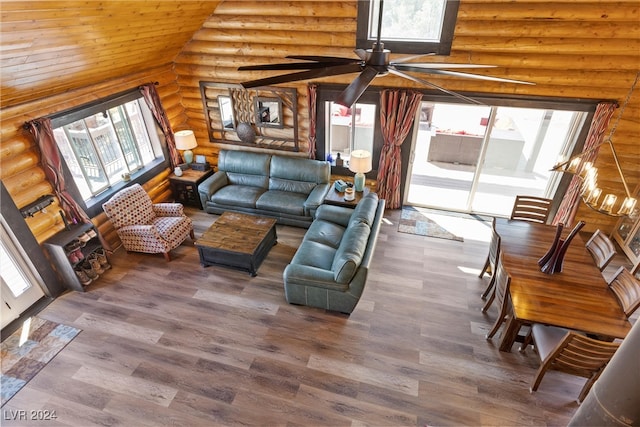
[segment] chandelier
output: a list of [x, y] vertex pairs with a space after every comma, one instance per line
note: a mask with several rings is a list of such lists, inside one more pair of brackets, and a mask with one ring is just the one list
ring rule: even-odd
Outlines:
[[[578, 175], [582, 180], [581, 193], [581, 197], [584, 203], [591, 208], [601, 213], [611, 216], [627, 216], [632, 213], [638, 201], [631, 195], [623, 173], [613, 143], [612, 139], [620, 120], [640, 77], [640, 71], [636, 75], [634, 82], [621, 108], [618, 116], [608, 136], [600, 143], [590, 149], [557, 164], [551, 169], [552, 171], [563, 172]], [[598, 173], [597, 168], [590, 162], [585, 160], [585, 156], [593, 152], [606, 143], [610, 147], [615, 165], [622, 182], [625, 191], [625, 195], [620, 197], [612, 193], [606, 194], [601, 200], [602, 190], [597, 183]], [[617, 200], [622, 200], [622, 201], [616, 209]]]

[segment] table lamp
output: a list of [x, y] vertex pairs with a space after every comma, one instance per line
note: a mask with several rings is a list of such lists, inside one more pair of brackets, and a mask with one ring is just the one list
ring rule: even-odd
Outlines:
[[175, 145], [178, 150], [183, 150], [183, 156], [185, 163], [190, 164], [193, 162], [193, 152], [190, 150], [198, 146], [195, 136], [192, 130], [184, 130], [176, 132], [174, 135], [175, 139]]
[[349, 161], [349, 170], [356, 173], [355, 175], [354, 182], [355, 190], [359, 192], [363, 192], [365, 185], [365, 177], [364, 173], [368, 172], [372, 170], [372, 158], [371, 153], [365, 150], [356, 150], [351, 153]]

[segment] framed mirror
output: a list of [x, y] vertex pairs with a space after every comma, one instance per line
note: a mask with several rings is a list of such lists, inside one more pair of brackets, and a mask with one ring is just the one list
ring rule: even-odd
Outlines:
[[297, 90], [293, 88], [265, 86], [248, 89], [243, 88], [240, 84], [200, 81], [199, 83], [207, 129], [210, 142], [275, 150], [299, 152], [298, 130]]
[[230, 96], [217, 96], [218, 101], [220, 114], [221, 118], [221, 122], [224, 129], [232, 130], [235, 129], [235, 123], [231, 98]]
[[283, 128], [282, 113], [282, 101], [280, 98], [254, 97], [255, 122], [258, 127], [264, 127]]

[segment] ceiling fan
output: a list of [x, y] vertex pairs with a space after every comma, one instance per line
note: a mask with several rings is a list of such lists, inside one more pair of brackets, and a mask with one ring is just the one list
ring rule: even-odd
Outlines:
[[444, 63], [413, 63], [408, 61], [421, 57], [435, 55], [430, 53], [406, 57], [394, 60], [390, 59], [390, 50], [384, 49], [384, 45], [381, 41], [381, 32], [384, 0], [380, 0], [377, 33], [377, 37], [371, 49], [354, 49], [358, 59], [326, 56], [298, 55], [287, 56], [286, 58], [307, 61], [287, 63], [246, 66], [239, 67], [238, 71], [251, 70], [263, 70], [267, 71], [288, 70], [307, 70], [249, 81], [240, 84], [245, 88], [250, 88], [351, 73], [360, 73], [345, 89], [337, 98], [336, 103], [349, 107], [353, 105], [376, 77], [393, 74], [441, 91], [470, 103], [481, 104], [478, 101], [407, 73], [413, 72], [521, 84], [535, 84], [529, 82], [446, 70], [449, 69], [488, 68], [496, 67], [491, 65]]

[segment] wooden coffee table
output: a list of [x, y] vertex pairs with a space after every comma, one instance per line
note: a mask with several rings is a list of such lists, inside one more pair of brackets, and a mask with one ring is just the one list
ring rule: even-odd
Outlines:
[[276, 219], [241, 213], [224, 212], [194, 244], [198, 249], [201, 265], [205, 266], [214, 265], [219, 265], [248, 271], [253, 276], [257, 276], [257, 270], [269, 251], [277, 242], [276, 227]]

